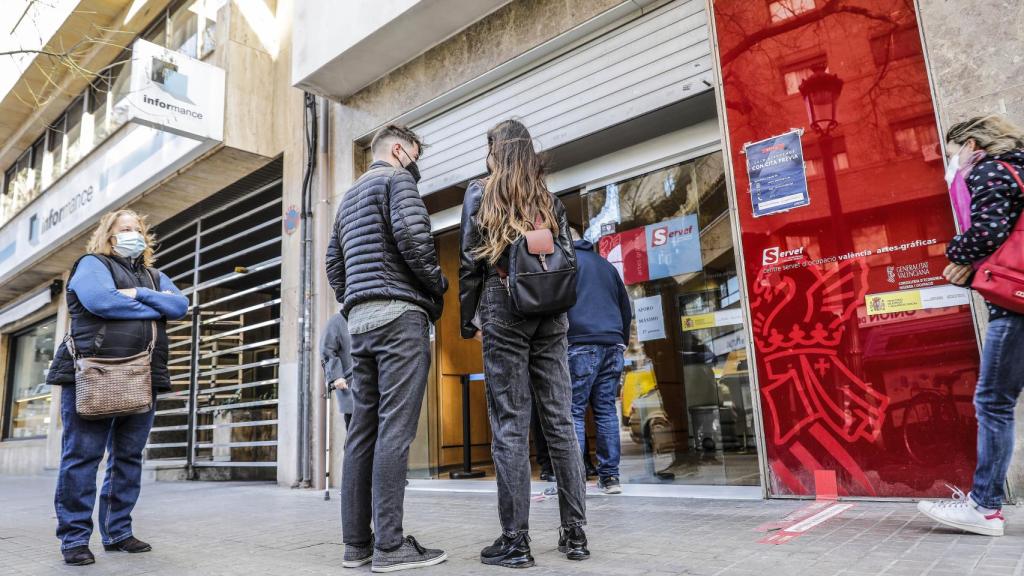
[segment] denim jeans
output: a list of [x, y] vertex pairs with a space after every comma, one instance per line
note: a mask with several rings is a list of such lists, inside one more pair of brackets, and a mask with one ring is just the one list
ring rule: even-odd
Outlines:
[[344, 544], [365, 545], [371, 541], [371, 518], [376, 532], [375, 547], [390, 551], [402, 544], [405, 484], [407, 474], [409, 449], [416, 433], [430, 365], [429, 321], [423, 312], [407, 311], [390, 323], [364, 333], [352, 335], [354, 411], [348, 429], [343, 464], [341, 512]]
[[103, 486], [100, 494], [99, 526], [103, 544], [108, 545], [120, 542], [133, 535], [131, 513], [140, 495], [143, 453], [153, 422], [155, 408], [146, 413], [98, 420], [84, 420], [77, 415], [75, 404], [75, 384], [66, 384], [61, 389], [61, 414], [63, 422], [62, 451], [55, 496], [55, 508], [58, 524], [56, 535], [61, 541], [62, 550], [88, 545], [93, 529], [93, 510], [96, 498], [96, 480], [98, 468], [105, 451], [109, 453]]
[[991, 321], [986, 335], [979, 378], [975, 393], [974, 401], [978, 423], [977, 464], [974, 476], [971, 495], [975, 502], [983, 507], [997, 509], [1002, 506], [1007, 472], [1014, 446], [1014, 412], [1018, 398], [1024, 385], [1024, 315], [1011, 314]]
[[492, 276], [485, 282], [485, 292], [481, 302], [481, 314], [487, 407], [492, 433], [492, 452], [497, 478], [499, 516], [503, 532], [510, 538], [529, 530], [530, 485], [529, 436], [532, 401], [536, 400], [539, 422], [545, 436], [558, 486], [559, 507], [562, 527], [585, 525], [585, 475], [571, 416], [571, 385], [567, 362], [567, 338], [568, 322], [565, 314], [545, 317], [524, 317], [514, 312], [508, 292], [497, 276]]
[[597, 430], [597, 473], [601, 479], [619, 476], [620, 452], [619, 419], [616, 413], [616, 405], [623, 368], [623, 349], [617, 345], [571, 345], [569, 349], [568, 358], [573, 387], [572, 410], [578, 442], [584, 446], [585, 432], [585, 417], [588, 404], [592, 409]]

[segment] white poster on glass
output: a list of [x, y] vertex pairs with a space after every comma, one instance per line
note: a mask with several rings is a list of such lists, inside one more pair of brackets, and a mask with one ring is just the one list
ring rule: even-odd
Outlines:
[[636, 319], [638, 339], [641, 342], [666, 338], [664, 318], [662, 306], [662, 299], [660, 295], [634, 299], [634, 315]]

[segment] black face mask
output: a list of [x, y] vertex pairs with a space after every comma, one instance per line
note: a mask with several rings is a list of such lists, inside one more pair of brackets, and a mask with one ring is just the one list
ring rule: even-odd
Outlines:
[[[410, 163], [404, 166], [404, 167], [412, 176], [415, 182], [417, 183], [421, 180], [421, 175], [418, 167], [415, 160], [410, 162]], [[401, 149], [404, 154], [411, 160], [411, 157], [405, 150], [403, 146]]]

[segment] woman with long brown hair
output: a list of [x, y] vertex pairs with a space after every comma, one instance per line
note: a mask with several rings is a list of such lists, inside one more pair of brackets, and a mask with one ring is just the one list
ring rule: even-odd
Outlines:
[[[151, 551], [150, 545], [134, 537], [131, 514], [140, 493], [143, 453], [155, 415], [156, 393], [171, 389], [167, 365], [168, 346], [165, 320], [184, 317], [189, 303], [167, 276], [154, 268], [154, 241], [145, 218], [130, 210], [119, 210], [103, 215], [89, 242], [86, 253], [72, 267], [66, 297], [71, 326], [67, 339], [57, 349], [46, 383], [61, 386], [62, 450], [55, 497], [57, 533], [65, 563], [80, 566], [96, 561], [88, 546], [93, 529], [97, 469], [105, 452], [109, 452], [99, 508], [99, 526], [105, 551], [136, 553]], [[148, 411], [114, 417], [86, 418], [79, 415], [76, 406], [75, 358], [124, 358], [150, 350], [150, 360], [153, 401]]]
[[564, 206], [546, 187], [542, 165], [526, 126], [515, 120], [507, 120], [488, 131], [488, 177], [471, 183], [465, 195], [462, 215], [460, 281], [461, 329], [464, 338], [482, 338], [488, 411], [492, 432], [492, 454], [496, 470], [502, 536], [480, 553], [483, 564], [520, 568], [534, 565], [528, 533], [531, 477], [528, 440], [531, 418], [531, 401], [535, 399], [557, 480], [560, 515], [559, 550], [575, 561], [589, 557], [585, 532], [585, 480], [583, 464], [571, 414], [571, 384], [567, 361], [567, 318], [564, 313], [534, 316], [521, 315], [513, 305], [508, 282], [509, 247], [531, 230], [547, 228], [574, 267], [575, 258]]

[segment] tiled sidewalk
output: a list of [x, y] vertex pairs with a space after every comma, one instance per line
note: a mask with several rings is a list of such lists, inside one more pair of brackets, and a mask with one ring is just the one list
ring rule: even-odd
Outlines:
[[[853, 502], [854, 506], [784, 545], [758, 544], [767, 534], [755, 530], [809, 504], [797, 501], [721, 501], [663, 498], [595, 496], [588, 498], [592, 559], [581, 563], [570, 562], [556, 552], [557, 503], [553, 498], [532, 504], [533, 549], [538, 565], [527, 574], [590, 575], [664, 575], [677, 574], [770, 576], [889, 575], [1008, 575], [1024, 573], [1024, 521], [1016, 526], [1017, 509], [1007, 509], [1008, 531], [1003, 538], [986, 538], [938, 528], [917, 513], [913, 504]], [[342, 569], [337, 496], [325, 502], [323, 492], [297, 491], [264, 484], [212, 483], [148, 483], [135, 513], [135, 535], [153, 544], [154, 552], [135, 556], [103, 553], [97, 532], [92, 540], [98, 563], [87, 567], [64, 567], [59, 555], [52, 504], [53, 478], [0, 478], [0, 574], [187, 575], [270, 575], [323, 574], [354, 576], [369, 573], [369, 568]], [[447, 549], [450, 561], [434, 568], [408, 572], [425, 575], [509, 574], [508, 570], [480, 565], [478, 551], [498, 535], [495, 495], [409, 491], [406, 501], [406, 531], [428, 546]]]

